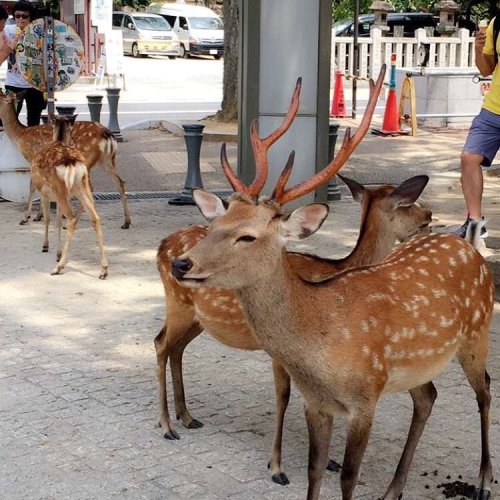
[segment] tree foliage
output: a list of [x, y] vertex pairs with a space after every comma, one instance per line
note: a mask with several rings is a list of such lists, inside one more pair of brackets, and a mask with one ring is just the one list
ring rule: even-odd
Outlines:
[[113, 10], [120, 10], [124, 7], [128, 7], [134, 10], [140, 11], [146, 7], [151, 3], [151, 0], [113, 0]]

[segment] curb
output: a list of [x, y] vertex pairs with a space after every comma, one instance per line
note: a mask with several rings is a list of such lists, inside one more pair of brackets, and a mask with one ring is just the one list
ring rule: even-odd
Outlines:
[[[144, 120], [121, 127], [121, 131], [147, 130], [148, 129], [162, 127], [170, 133], [178, 137], [184, 137], [184, 131], [179, 123], [170, 122], [165, 120]], [[237, 142], [238, 138], [238, 134], [224, 133], [207, 130], [203, 132], [203, 140], [210, 142]]]

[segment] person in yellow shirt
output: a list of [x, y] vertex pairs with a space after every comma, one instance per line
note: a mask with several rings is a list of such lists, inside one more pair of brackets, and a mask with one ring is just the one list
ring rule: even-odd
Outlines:
[[[483, 104], [479, 114], [473, 119], [461, 156], [461, 182], [467, 213], [467, 219], [455, 234], [464, 237], [470, 221], [478, 221], [482, 219], [481, 209], [483, 188], [483, 176], [481, 167], [489, 167], [500, 147], [500, 68], [497, 55], [500, 50], [500, 36], [496, 43], [496, 48], [494, 44], [493, 19], [488, 25], [485, 31], [481, 30], [476, 33], [475, 46], [476, 65], [482, 76], [486, 77], [492, 75], [491, 89], [484, 97]], [[481, 236], [485, 238], [488, 234], [485, 225], [482, 229]]]

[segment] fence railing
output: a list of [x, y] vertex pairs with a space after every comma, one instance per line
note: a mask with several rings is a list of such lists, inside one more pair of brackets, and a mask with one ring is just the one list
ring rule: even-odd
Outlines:
[[[397, 54], [397, 68], [418, 68], [418, 53], [420, 46], [428, 50], [429, 58], [426, 66], [430, 68], [464, 68], [475, 67], [474, 37], [471, 37], [467, 29], [459, 29], [454, 37], [429, 37], [424, 29], [417, 29], [414, 37], [383, 37], [381, 29], [373, 28], [369, 37], [358, 37], [359, 51], [359, 77], [364, 78], [376, 78], [383, 63], [390, 66], [391, 54]], [[347, 76], [352, 76], [354, 69], [354, 42], [353, 37], [335, 37], [332, 33], [332, 70], [341, 70]]]

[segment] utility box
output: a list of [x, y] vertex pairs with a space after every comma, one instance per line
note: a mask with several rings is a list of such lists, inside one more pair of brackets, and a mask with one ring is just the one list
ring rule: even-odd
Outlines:
[[30, 174], [30, 167], [28, 163], [17, 149], [8, 138], [6, 132], [0, 132], [0, 197], [6, 200], [14, 202], [26, 202], [28, 199], [31, 175]]

